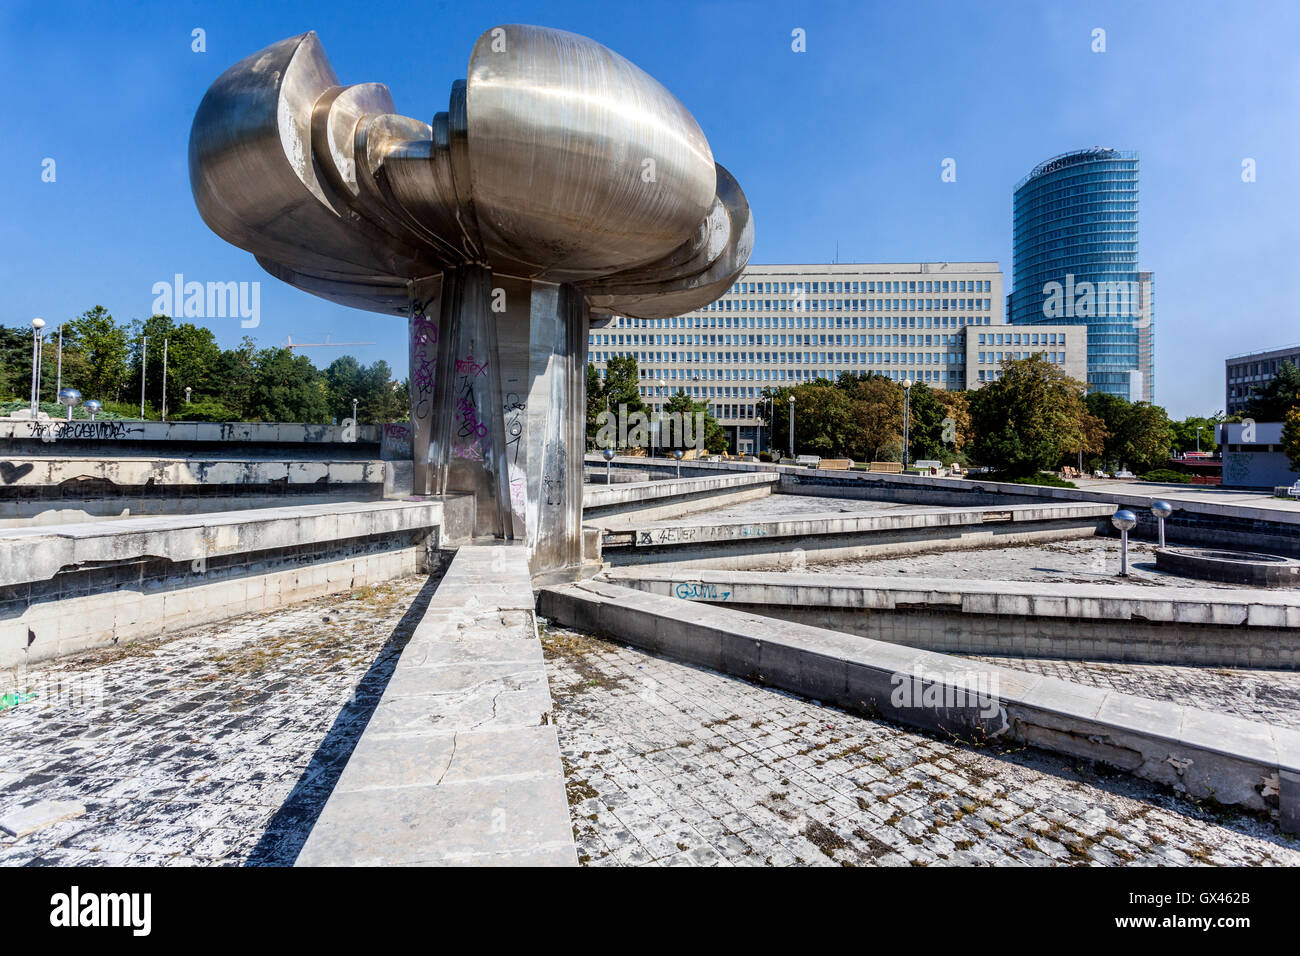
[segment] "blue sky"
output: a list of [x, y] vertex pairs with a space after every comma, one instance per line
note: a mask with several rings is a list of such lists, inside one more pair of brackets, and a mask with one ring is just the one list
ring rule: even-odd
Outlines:
[[[661, 80], [697, 117], [720, 161], [737, 175], [754, 209], [757, 234], [754, 262], [814, 262], [839, 261], [998, 260], [1011, 287], [1011, 187], [1041, 159], [1092, 144], [1139, 150], [1141, 157], [1141, 266], [1156, 272], [1156, 398], [1177, 417], [1222, 408], [1224, 356], [1299, 341], [1297, 251], [1300, 247], [1300, 3], [1033, 2], [1026, 0], [873, 3], [571, 2], [504, 3], [160, 2], [89, 4], [9, 1], [0, 8], [0, 78], [9, 94], [0, 164], [0, 324], [24, 324], [38, 314], [53, 323], [101, 303], [122, 321], [149, 314], [153, 284], [179, 272], [198, 281], [262, 280], [260, 342], [374, 340], [374, 346], [349, 350], [366, 362], [382, 357], [405, 375], [404, 322], [331, 305], [265, 276], [250, 256], [215, 237], [199, 219], [190, 194], [185, 153], [193, 111], [212, 80], [235, 61], [283, 37], [315, 28], [343, 83], [384, 81], [403, 113], [427, 120], [445, 106], [476, 36], [497, 23], [534, 23], [587, 33]], [[246, 334], [237, 319], [207, 320], [224, 347]], [[191, 30], [206, 30], [207, 52], [191, 53]], [[957, 182], [941, 182], [941, 162], [956, 159]], [[806, 30], [807, 53], [790, 50], [794, 28]], [[1092, 30], [1106, 29], [1106, 53], [1092, 53]], [[1257, 182], [1242, 183], [1241, 163], [1256, 160]], [[42, 160], [56, 160], [56, 182], [42, 182]], [[319, 366], [341, 352], [310, 350]]]

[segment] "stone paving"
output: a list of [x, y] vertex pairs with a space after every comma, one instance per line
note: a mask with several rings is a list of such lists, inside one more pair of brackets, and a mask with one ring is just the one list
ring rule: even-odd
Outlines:
[[265, 614], [247, 615], [166, 637], [58, 660], [20, 672], [1, 672], [0, 709], [0, 815], [38, 801], [77, 801], [86, 814], [13, 840], [0, 833], [0, 865], [287, 865], [293, 862], [354, 746], [435, 584], [426, 576], [413, 576]]
[[707, 524], [714, 520], [743, 519], [785, 519], [817, 514], [852, 514], [903, 509], [943, 511], [945, 507], [858, 499], [784, 494], [771, 494], [707, 511], [683, 515], [681, 521], [685, 524]]
[[1204, 710], [1300, 728], [1300, 675], [1297, 671], [1141, 664], [971, 655], [972, 659], [1091, 686], [1106, 688], [1143, 697], [1177, 702]]
[[878, 576], [904, 574], [920, 577], [1103, 584], [1239, 589], [1236, 585], [1190, 579], [1157, 571], [1155, 567], [1155, 544], [1130, 540], [1129, 553], [1130, 573], [1127, 578], [1119, 576], [1120, 542], [1118, 538], [1095, 536], [1040, 544], [910, 554], [899, 557], [864, 558], [830, 563], [809, 564], [803, 571]]
[[567, 629], [546, 626], [543, 638], [579, 858], [589, 865], [1057, 865], [1300, 864], [1300, 841], [1280, 834], [1272, 822], [1205, 807], [1133, 777], [1031, 750], [995, 753], [860, 717], [699, 668], [679, 664]]

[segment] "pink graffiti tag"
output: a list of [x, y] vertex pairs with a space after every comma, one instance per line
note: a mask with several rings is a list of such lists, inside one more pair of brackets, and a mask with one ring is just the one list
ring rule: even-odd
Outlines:
[[486, 360], [481, 363], [476, 362], [472, 353], [467, 358], [463, 359], [458, 359], [456, 363], [456, 374], [469, 375], [473, 376], [486, 374], [488, 364]]

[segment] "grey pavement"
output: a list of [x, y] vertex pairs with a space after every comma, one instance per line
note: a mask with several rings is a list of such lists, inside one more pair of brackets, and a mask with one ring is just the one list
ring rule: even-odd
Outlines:
[[550, 625], [542, 632], [580, 862], [590, 865], [1091, 865], [1300, 864], [1300, 842], [1254, 816], [1209, 808], [1150, 783], [1032, 750], [997, 752], [942, 740], [881, 721], [852, 716], [836, 709]]
[[412, 576], [268, 613], [250, 614], [156, 639], [64, 658], [21, 671], [0, 672], [0, 694], [35, 696], [0, 711], [0, 817], [47, 800], [79, 802], [86, 814], [50, 825], [16, 839], [0, 835], [0, 866], [35, 864], [102, 865], [287, 865], [293, 862], [355, 744], [434, 586], [427, 576]]

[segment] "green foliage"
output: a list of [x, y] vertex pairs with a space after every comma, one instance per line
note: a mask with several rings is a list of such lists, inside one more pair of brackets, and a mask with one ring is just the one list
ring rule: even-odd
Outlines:
[[1199, 452], [1215, 453], [1219, 447], [1216, 439], [1217, 425], [1225, 420], [1221, 410], [1208, 417], [1190, 416], [1181, 421], [1171, 422], [1171, 444], [1173, 453], [1185, 453], [1198, 451], [1198, 427], [1200, 428], [1199, 437]]
[[1092, 392], [1084, 399], [1088, 410], [1101, 421], [1106, 431], [1101, 454], [1103, 463], [1124, 465], [1139, 471], [1146, 470], [1169, 460], [1174, 429], [1163, 408], [1143, 402], [1131, 402], [1122, 397], [1102, 392]]
[[[221, 350], [211, 329], [159, 314], [121, 326], [103, 306], [96, 306], [63, 324], [62, 385], [79, 389], [85, 400], [97, 399], [104, 405], [100, 418], [140, 418], [141, 354], [147, 359], [144, 383], [147, 420], [161, 418], [164, 340], [166, 344], [167, 419], [183, 421], [239, 421], [243, 420], [323, 422], [352, 416], [352, 398], [357, 398], [359, 419], [371, 422], [400, 421], [408, 417], [409, 383], [394, 381], [390, 367], [382, 360], [365, 367], [347, 355], [322, 372], [305, 356], [283, 349], [258, 349], [253, 339], [245, 336], [236, 348]], [[0, 407], [26, 408], [30, 397], [33, 339], [31, 327], [0, 328]], [[58, 372], [58, 325], [45, 327], [41, 397], [53, 400]], [[49, 400], [41, 406], [58, 418], [67, 412]], [[80, 407], [74, 417], [85, 417]]]
[[1140, 480], [1151, 482], [1189, 484], [1192, 480], [1189, 474], [1166, 468], [1152, 470], [1140, 476]]
[[991, 481], [1009, 483], [1042, 486], [1066, 488], [1077, 488], [1075, 484], [1054, 474], [1046, 472], [1040, 472], [1034, 475], [1022, 476], [1014, 476], [996, 473], [989, 474], [984, 477]]
[[1244, 417], [1250, 418], [1258, 422], [1282, 422], [1290, 410], [1300, 405], [1300, 370], [1292, 363], [1287, 361], [1282, 364], [1274, 377], [1262, 386], [1256, 385], [1244, 412]]
[[1295, 471], [1300, 471], [1300, 403], [1287, 412], [1284, 419], [1281, 440], [1281, 447]]
[[[682, 391], [678, 391], [664, 405], [664, 413], [669, 414], [677, 414], [684, 420], [689, 415], [691, 422], [691, 438], [693, 443], [698, 440], [694, 430], [695, 415], [703, 415], [704, 431], [704, 449], [710, 453], [717, 454], [727, 451], [728, 441], [725, 429], [721, 426], [708, 410], [707, 403], [694, 401]], [[685, 442], [686, 428], [679, 431], [663, 430], [661, 448], [668, 450], [687, 447]]]
[[254, 360], [254, 377], [244, 417], [255, 421], [323, 423], [330, 420], [327, 384], [306, 355], [294, 354], [289, 348], [278, 347], [259, 350]]
[[1004, 362], [1001, 376], [971, 394], [969, 404], [974, 437], [972, 453], [975, 460], [1011, 477], [1031, 477], [1058, 464], [1066, 454], [1077, 451], [1088, 444], [1087, 411], [1082, 399], [1083, 385], [1065, 374], [1039, 354], [1029, 358]]

